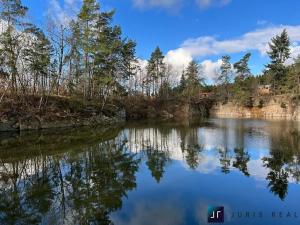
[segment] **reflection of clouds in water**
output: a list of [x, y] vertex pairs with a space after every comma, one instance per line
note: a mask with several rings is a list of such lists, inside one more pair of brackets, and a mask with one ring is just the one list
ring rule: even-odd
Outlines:
[[210, 174], [216, 171], [220, 166], [219, 160], [215, 157], [211, 156], [205, 156], [205, 154], [202, 158], [198, 167], [196, 170], [202, 173], [206, 174]]
[[[202, 146], [203, 150], [198, 153], [199, 160], [194, 159], [200, 163], [194, 170], [204, 174], [220, 173], [220, 155], [219, 151], [223, 152], [227, 151], [225, 155], [230, 162], [229, 169], [238, 173], [239, 169], [233, 167], [236, 155], [234, 152], [234, 148], [243, 149], [250, 157], [250, 161], [246, 163], [248, 171], [251, 177], [258, 180], [265, 180], [269, 173], [269, 169], [265, 167], [262, 158], [270, 155], [269, 150], [272, 144], [272, 137], [280, 128], [279, 124], [271, 124], [262, 121], [244, 120], [213, 120], [215, 125], [211, 127], [189, 128], [173, 128], [169, 129], [151, 128], [137, 129], [139, 128], [130, 129], [126, 129], [125, 134], [128, 140], [129, 149], [137, 153], [150, 148], [161, 151], [167, 152], [170, 159], [180, 161], [183, 167], [189, 170], [191, 168], [187, 163], [187, 157], [189, 153], [187, 150], [196, 146]], [[290, 177], [289, 182], [294, 182]], [[192, 157], [196, 155], [189, 155]], [[188, 158], [191, 160], [194, 158]]]
[[263, 162], [261, 158], [260, 159], [252, 160], [249, 161], [247, 165], [248, 166], [248, 170], [251, 176], [258, 180], [265, 180], [268, 175], [269, 171], [270, 170], [263, 166]]
[[223, 146], [224, 140], [222, 136], [222, 130], [218, 129], [202, 128], [200, 129], [199, 130], [199, 142], [203, 145], [205, 149], [213, 149], [219, 146]]
[[127, 140], [128, 138], [129, 146], [130, 150], [137, 153], [147, 149], [147, 147], [151, 147], [157, 150], [163, 151], [167, 151], [170, 153], [169, 157], [174, 160], [183, 160], [184, 157], [181, 148], [181, 141], [180, 137], [175, 129], [170, 130], [170, 132], [166, 135], [161, 133], [158, 129], [152, 128], [146, 129], [134, 129], [126, 130]]
[[116, 214], [112, 214], [111, 218], [114, 223], [120, 225], [142, 225], [140, 224], [147, 225], [177, 225], [184, 224], [184, 220], [185, 216], [184, 208], [179, 205], [175, 202], [170, 201], [160, 202], [162, 201], [152, 202], [149, 201], [145, 202], [136, 202], [133, 208], [133, 212], [129, 217], [125, 217], [121, 215]]
[[[164, 151], [168, 151], [168, 156], [173, 160], [181, 161], [184, 168], [190, 169], [185, 160], [186, 156], [182, 149], [182, 141], [186, 141], [181, 138], [178, 130], [174, 129], [170, 130], [167, 135], [161, 133], [159, 129], [151, 128], [146, 129], [131, 129], [125, 131], [125, 136], [127, 136], [129, 147], [133, 152], [140, 152], [150, 146], [158, 150]], [[204, 146], [204, 150], [200, 154], [199, 166], [195, 170], [201, 173], [206, 174], [217, 173], [220, 169], [220, 157], [216, 149], [223, 151], [225, 150], [225, 143], [230, 150], [231, 155], [235, 145], [235, 140], [241, 137], [230, 131], [230, 135], [224, 135], [224, 129], [201, 128], [197, 130], [198, 137], [197, 140], [198, 144]], [[267, 175], [268, 171], [263, 165], [262, 156], [258, 157], [258, 155], [262, 155], [266, 154], [265, 150], [261, 150], [264, 152], [259, 151], [259, 153], [252, 154], [252, 158], [248, 163], [249, 174], [257, 179], [265, 179]], [[258, 143], [258, 147], [267, 147], [268, 143], [258, 137], [255, 142]], [[243, 143], [247, 146], [255, 145], [249, 140], [249, 142]], [[237, 169], [230, 166], [231, 170], [237, 171]], [[189, 134], [188, 133], [184, 139], [188, 139]], [[253, 158], [259, 158], [254, 160]]]
[[[205, 153], [203, 154], [202, 154], [200, 158], [200, 162], [199, 166], [194, 170], [204, 174], [210, 174], [214, 173], [218, 171], [220, 167], [220, 163], [218, 158], [216, 156], [206, 155]], [[185, 161], [182, 161], [182, 164], [185, 169], [190, 170], [190, 168]]]
[[[268, 175], [271, 169], [264, 167], [264, 163], [262, 157], [260, 159], [252, 160], [249, 161], [247, 165], [248, 166], [248, 170], [250, 174], [250, 176], [260, 181], [265, 181], [265, 180]], [[296, 180], [291, 177], [289, 177], [288, 180], [289, 183], [296, 183]]]
[[236, 147], [242, 147], [248, 149], [252, 149], [258, 151], [265, 149], [269, 149], [270, 145], [268, 137], [265, 135], [255, 135], [247, 133], [243, 133], [239, 134], [236, 129], [230, 129], [225, 132], [225, 128], [223, 129], [201, 128], [198, 133], [199, 137], [199, 142], [204, 145], [205, 149], [212, 149], [214, 148], [223, 149], [226, 147], [230, 149], [234, 149]]

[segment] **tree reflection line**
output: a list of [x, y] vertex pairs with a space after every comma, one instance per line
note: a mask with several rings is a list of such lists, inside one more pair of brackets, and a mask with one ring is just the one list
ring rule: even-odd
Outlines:
[[[128, 192], [136, 188], [136, 176], [140, 163], [144, 160], [154, 179], [159, 183], [163, 178], [167, 166], [172, 163], [170, 141], [174, 132], [179, 135], [178, 142], [185, 161], [191, 170], [195, 170], [200, 166], [206, 152], [204, 145], [200, 142], [197, 129], [164, 129], [163, 133], [159, 128], [145, 130], [141, 133], [135, 129], [131, 129], [128, 134], [121, 133], [117, 138], [95, 144], [88, 147], [79, 152], [70, 151], [62, 154], [48, 155], [44, 153], [33, 158], [28, 156], [24, 157], [20, 160], [0, 159], [0, 224], [46, 224], [54, 221], [63, 224], [111, 224], [110, 213], [122, 208], [122, 198], [126, 197]], [[283, 200], [287, 197], [289, 178], [293, 178], [298, 183], [300, 179], [300, 155], [296, 148], [299, 143], [295, 138], [291, 141], [285, 137], [271, 139], [270, 155], [262, 159], [264, 167], [269, 171], [266, 178], [270, 191]], [[249, 177], [248, 163], [251, 159], [249, 152], [242, 147], [243, 143], [239, 143], [238, 147], [230, 150], [226, 142], [223, 148], [217, 149], [221, 172], [228, 174], [234, 169], [240, 170], [243, 175]], [[133, 146], [138, 146], [142, 152], [132, 152]], [[132, 134], [133, 141], [129, 138]], [[139, 146], [137, 142], [143, 142]]]

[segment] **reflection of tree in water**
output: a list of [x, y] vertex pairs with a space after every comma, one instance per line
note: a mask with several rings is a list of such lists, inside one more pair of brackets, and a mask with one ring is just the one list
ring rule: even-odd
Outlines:
[[[63, 154], [58, 151], [55, 155], [47, 155], [43, 152], [37, 157], [25, 156], [18, 160], [13, 160], [9, 157], [1, 157], [0, 162], [0, 224], [110, 224], [109, 214], [122, 207], [122, 199], [128, 191], [136, 187], [135, 175], [138, 169], [139, 160], [136, 155], [130, 152], [127, 148], [132, 149], [136, 146], [135, 152], [145, 157], [146, 164], [154, 179], [158, 182], [162, 180], [170, 159], [171, 153], [173, 159], [184, 159], [191, 169], [196, 169], [201, 162], [201, 157], [206, 156], [198, 136], [199, 129], [187, 127], [178, 129], [158, 128], [132, 130], [133, 139], [132, 143], [123, 142], [126, 136], [124, 131], [124, 136], [114, 140], [102, 142], [79, 151], [67, 151]], [[285, 132], [279, 132], [278, 136], [270, 133], [271, 148], [269, 157], [263, 158], [264, 166], [269, 170], [267, 178], [270, 190], [282, 199], [287, 196], [289, 177], [299, 182], [300, 176], [299, 134], [295, 135]], [[251, 157], [244, 146], [244, 130], [240, 128], [233, 145], [227, 143], [228, 139], [232, 140], [225, 129], [222, 145], [217, 154], [220, 160], [222, 172], [226, 174], [234, 167], [241, 171], [245, 176], [249, 176], [248, 165]]]
[[165, 171], [165, 167], [166, 167], [168, 161], [170, 161], [170, 157], [169, 159], [168, 154], [166, 151], [161, 151], [157, 149], [154, 149], [150, 147], [148, 147], [146, 151], [147, 157], [147, 161], [146, 163], [152, 175], [158, 183], [159, 183]]
[[151, 172], [152, 177], [159, 183], [163, 176], [168, 162], [170, 162], [169, 141], [171, 136], [172, 130], [168, 127], [152, 127], [154, 128], [142, 129], [134, 128], [129, 130], [129, 148], [135, 151], [140, 152], [144, 157], [146, 164]]
[[223, 144], [222, 142], [223, 148], [218, 148], [219, 152], [219, 157], [221, 168], [222, 173], [226, 174], [230, 173], [230, 169], [231, 163], [232, 158], [230, 154], [230, 150], [228, 146], [229, 133], [229, 129], [230, 127], [227, 123], [227, 121], [223, 121], [226, 125], [222, 130], [222, 136]]
[[270, 182], [269, 183], [268, 185], [270, 189], [274, 194], [279, 196], [280, 199], [284, 200], [286, 196], [288, 189], [288, 174], [283, 166], [284, 166], [285, 162], [285, 153], [281, 151], [271, 151], [271, 155], [272, 156], [263, 158], [264, 164], [264, 166], [271, 170], [270, 171], [266, 179]]
[[203, 151], [203, 146], [199, 145], [195, 144], [197, 145], [188, 145], [186, 150], [185, 148], [186, 155], [185, 157], [186, 159], [186, 161], [190, 168], [194, 170], [199, 166], [201, 159], [200, 153]]
[[268, 186], [272, 192], [276, 195], [278, 195], [281, 200], [284, 200], [287, 194], [288, 190], [288, 173], [283, 169], [279, 170], [281, 171], [270, 171], [267, 177], [267, 180], [269, 180], [269, 184]]
[[181, 144], [180, 143], [181, 150], [185, 158], [187, 164], [191, 169], [195, 170], [199, 165], [201, 161], [201, 156], [200, 154], [203, 150], [203, 145], [200, 145], [199, 142], [198, 131], [196, 128], [188, 129], [185, 128], [180, 130]]
[[298, 156], [294, 156], [293, 160], [290, 162], [288, 164], [286, 169], [287, 171], [294, 180], [298, 183], [300, 183], [300, 155], [296, 155]]
[[[9, 165], [3, 162], [1, 162], [0, 166], [2, 170], [0, 178], [1, 189], [0, 190], [0, 224], [35, 224], [40, 223], [42, 216], [50, 209], [49, 205], [54, 196], [53, 186], [46, 174], [52, 169], [45, 166], [48, 160], [46, 157], [42, 159], [37, 158], [31, 159], [25, 159], [20, 162], [14, 162]], [[29, 170], [25, 170], [30, 166], [37, 170], [45, 169], [43, 172], [30, 175]]]
[[230, 173], [231, 167], [232, 169], [231, 165], [235, 168], [239, 169], [245, 176], [250, 176], [249, 172], [248, 171], [248, 165], [247, 165], [250, 160], [250, 156], [248, 152], [244, 152], [246, 151], [242, 148], [235, 148], [234, 151], [230, 150], [227, 148], [223, 149], [219, 149], [219, 157], [221, 168], [221, 172], [226, 174]]
[[299, 171], [300, 167], [299, 138], [299, 133], [292, 133], [290, 131], [286, 132], [278, 132], [278, 135], [272, 137], [270, 155], [269, 157], [263, 157], [264, 166], [270, 170], [267, 179], [269, 181], [269, 185], [270, 191], [279, 196], [280, 199], [284, 200], [288, 192], [288, 188], [289, 178], [293, 178], [298, 183], [300, 179], [300, 175]]
[[235, 155], [235, 159], [233, 163], [233, 167], [237, 168], [238, 169], [246, 176], [250, 176], [249, 172], [248, 171], [247, 163], [250, 161], [250, 156], [248, 152], [245, 152], [243, 148], [236, 148], [234, 149]]
[[291, 159], [287, 164], [287, 168], [286, 169], [290, 176], [298, 183], [300, 183], [300, 134], [299, 130], [295, 129], [295, 130], [290, 131], [290, 135], [288, 135], [290, 140], [290, 149], [294, 150], [293, 151], [293, 155]]
[[88, 148], [86, 152], [80, 154], [76, 153], [55, 156], [39, 157], [32, 159], [23, 159], [17, 162], [7, 163], [1, 162], [0, 167], [1, 169], [0, 180], [1, 187], [0, 192], [0, 224], [36, 224], [40, 223], [77, 224], [110, 224], [109, 213], [122, 208], [122, 197], [126, 195], [126, 191], [136, 188], [135, 175], [138, 169], [139, 160], [131, 153], [127, 150], [125, 142], [117, 144], [113, 141], [107, 141]]
[[230, 173], [231, 160], [231, 156], [229, 154], [229, 149], [227, 148], [223, 149], [219, 149], [220, 158], [221, 170], [222, 172], [226, 174]]
[[102, 151], [92, 151], [86, 152], [81, 160], [77, 160], [71, 164], [71, 169], [66, 175], [66, 179], [70, 185], [72, 192], [71, 190], [69, 197], [71, 201], [72, 199], [74, 204], [73, 206], [76, 211], [75, 221], [80, 221], [80, 223], [94, 223], [105, 224], [109, 222], [108, 213], [116, 210], [122, 208], [122, 202], [121, 198], [126, 195], [126, 191], [134, 189], [136, 187], [135, 178], [135, 173], [138, 169], [138, 161], [134, 160], [134, 156], [127, 151], [125, 147], [125, 142], [118, 146], [109, 142], [101, 145]]

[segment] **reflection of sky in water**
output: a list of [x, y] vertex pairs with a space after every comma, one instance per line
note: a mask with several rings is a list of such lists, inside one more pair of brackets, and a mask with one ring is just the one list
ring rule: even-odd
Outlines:
[[[129, 193], [127, 198], [124, 198], [123, 210], [111, 214], [111, 219], [117, 224], [122, 224], [136, 225], [140, 224], [159, 225], [188, 224], [186, 225], [201, 224], [206, 224], [207, 216], [206, 211], [208, 206], [224, 206], [226, 215], [226, 224], [234, 224], [238, 225], [243, 224], [259, 224], [263, 225], [268, 224], [279, 224], [286, 225], [288, 220], [289, 224], [299, 224], [300, 219], [289, 220], [284, 219], [280, 220], [273, 220], [267, 217], [268, 213], [272, 210], [292, 211], [299, 210], [298, 205], [299, 187], [291, 187], [290, 195], [295, 197], [289, 197], [283, 202], [274, 196], [266, 188], [266, 182], [260, 183], [238, 174], [230, 174], [226, 176], [219, 174], [210, 175], [181, 169], [182, 165], [178, 162], [173, 162], [167, 169], [164, 177], [159, 184], [150, 176], [147, 165], [143, 164], [137, 178], [138, 182], [138, 189]], [[231, 213], [238, 211], [263, 211], [266, 215], [263, 220], [257, 219], [247, 219], [231, 220]]]
[[[176, 124], [167, 125], [129, 126], [108, 139], [95, 141], [74, 149], [73, 147], [64, 149], [53, 155], [51, 151], [43, 151], [21, 155], [15, 159], [10, 155], [0, 161], [0, 192], [1, 196], [0, 209], [18, 211], [18, 206], [23, 205], [25, 211], [39, 217], [31, 207], [43, 210], [51, 202], [49, 211], [41, 216], [42, 224], [57, 224], [62, 218], [63, 206], [62, 202], [65, 201], [65, 224], [71, 224], [90, 215], [92, 219], [107, 215], [117, 225], [153, 225], [206, 224], [207, 206], [225, 206], [226, 224], [239, 225], [256, 224], [266, 225], [270, 224], [293, 225], [300, 224], [300, 211], [299, 207], [300, 187], [297, 182], [300, 178], [300, 154], [299, 125], [295, 123], [273, 122], [253, 120], [212, 119], [203, 124], [180, 125]], [[265, 219], [230, 219], [231, 213], [240, 211], [265, 212]], [[296, 209], [299, 219], [270, 219], [270, 211], [294, 212]], [[11, 198], [18, 193], [21, 198]], [[4, 214], [0, 210], [0, 222]], [[13, 200], [16, 207], [10, 207]], [[31, 193], [35, 194], [35, 198], [31, 198]], [[31, 200], [37, 200], [37, 204]]]
[[[199, 154], [200, 161], [199, 165], [196, 169], [196, 171], [207, 174], [216, 172], [220, 169], [219, 150], [223, 151], [228, 148], [229, 154], [232, 156], [234, 148], [242, 148], [250, 155], [250, 160], [247, 165], [251, 177], [258, 179], [265, 179], [269, 171], [263, 164], [263, 157], [268, 156], [270, 147], [269, 138], [268, 127], [266, 122], [258, 121], [230, 120], [211, 120], [215, 123], [213, 127], [209, 127], [195, 128], [195, 130], [182, 136], [179, 129], [170, 129], [167, 135], [161, 133], [158, 128], [128, 129], [124, 130], [122, 134], [129, 140], [129, 148], [136, 153], [147, 149], [147, 146], [152, 146], [162, 151], [168, 151], [170, 159], [180, 161], [184, 168], [189, 169], [189, 166], [187, 165], [185, 160], [186, 156], [182, 149], [182, 142], [191, 142], [203, 147], [203, 151]], [[237, 171], [237, 169], [231, 166], [231, 170]], [[289, 178], [290, 183], [294, 181]], [[195, 133], [196, 131], [196, 136], [192, 137]]]
[[[124, 132], [128, 140], [129, 149], [134, 152], [141, 153], [144, 161], [137, 176], [138, 186], [136, 191], [130, 192], [128, 198], [124, 200], [124, 208], [119, 212], [113, 213], [111, 217], [116, 224], [128, 224], [132, 225], [141, 224], [158, 225], [179, 224], [206, 224], [206, 210], [209, 205], [220, 206], [225, 206], [226, 224], [283, 224], [300, 224], [300, 219], [272, 219], [270, 215], [273, 210], [287, 212], [297, 211], [300, 218], [299, 204], [300, 194], [300, 187], [291, 176], [288, 180], [289, 186], [287, 197], [282, 201], [269, 190], [266, 178], [271, 170], [264, 165], [263, 157], [269, 157], [273, 142], [281, 138], [277, 135], [283, 135], [282, 128], [280, 124], [251, 120], [211, 120], [211, 126], [185, 129], [173, 128], [162, 134], [159, 128], [127, 129]], [[172, 162], [167, 164], [163, 177], [159, 184], [152, 177], [146, 162], [144, 151], [152, 147], [160, 151], [167, 151]], [[232, 166], [235, 161], [235, 148], [243, 149], [251, 157], [247, 164], [247, 169], [250, 175], [248, 178], [239, 169]], [[187, 153], [184, 149], [188, 148], [195, 145], [203, 148], [199, 153], [199, 165], [193, 171], [187, 163]], [[265, 218], [239, 219], [231, 219], [231, 213], [240, 211], [263, 212]], [[221, 173], [220, 154], [226, 151], [230, 162], [230, 174]]]

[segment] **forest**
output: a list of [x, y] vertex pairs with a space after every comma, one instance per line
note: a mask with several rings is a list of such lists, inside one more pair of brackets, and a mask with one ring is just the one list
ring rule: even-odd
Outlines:
[[[22, 4], [21, 0], [1, 0], [0, 17], [2, 28], [0, 35], [0, 104], [9, 108], [18, 103], [16, 107], [20, 107], [35, 99], [36, 103], [26, 108], [34, 107], [36, 111], [49, 107], [49, 98], [62, 98], [66, 101], [75, 101], [79, 104], [85, 106], [91, 104], [99, 105], [99, 110], [103, 110], [107, 104], [115, 99], [123, 102], [134, 97], [135, 101], [142, 99], [159, 100], [180, 99], [186, 101], [208, 96], [215, 101], [235, 101], [243, 106], [252, 107], [253, 101], [257, 96], [257, 88], [262, 85], [270, 85], [272, 89], [271, 95], [289, 95], [298, 100], [300, 92], [300, 59], [291, 59], [289, 34], [284, 30], [270, 41], [268, 53], [270, 60], [260, 75], [253, 75], [248, 64], [251, 59], [251, 53], [247, 53], [237, 62], [231, 62], [230, 55], [224, 55], [214, 85], [206, 84], [200, 62], [194, 60], [183, 70], [180, 81], [174, 82], [175, 75], [171, 65], [166, 63], [164, 54], [159, 47], [155, 48], [144, 69], [141, 65], [140, 60], [136, 55], [136, 42], [122, 34], [121, 27], [113, 24], [114, 11], [102, 11], [100, 4], [95, 0], [84, 0], [82, 5], [75, 18], [67, 24], [58, 24], [49, 17], [46, 27], [42, 28], [37, 26], [29, 21], [27, 16], [28, 8]], [[293, 62], [287, 64], [288, 60]]]

